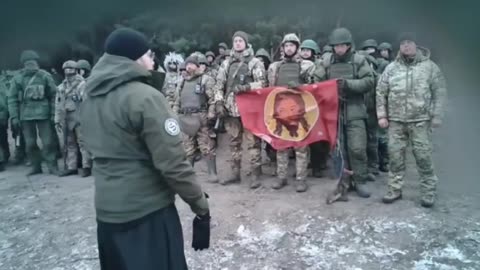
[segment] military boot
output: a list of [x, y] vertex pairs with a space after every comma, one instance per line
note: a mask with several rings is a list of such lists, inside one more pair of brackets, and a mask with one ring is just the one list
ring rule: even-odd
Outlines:
[[398, 191], [390, 190], [389, 190], [386, 195], [382, 198], [382, 202], [386, 204], [390, 204], [402, 198], [402, 192], [397, 190]]
[[27, 176], [37, 175], [38, 174], [42, 174], [41, 164], [40, 163], [36, 163], [35, 165], [34, 163], [30, 170], [27, 174]]
[[312, 176], [316, 178], [323, 178], [325, 175], [325, 168], [319, 168], [313, 167], [312, 170]]
[[301, 193], [307, 191], [308, 187], [305, 179], [301, 180], [296, 180], [296, 184], [295, 186], [296, 188], [296, 192]]
[[65, 170], [59, 173], [58, 176], [60, 177], [64, 177], [68, 176], [75, 175], [78, 173], [78, 170], [72, 170], [68, 169], [66, 170]]
[[84, 168], [80, 169], [79, 173], [80, 177], [84, 178], [87, 177], [91, 176], [91, 168]]
[[261, 186], [261, 182], [260, 182], [259, 178], [261, 174], [261, 167], [257, 167], [252, 171], [252, 175], [250, 177], [250, 189], [256, 189], [260, 187]]
[[241, 181], [241, 174], [240, 170], [241, 166], [241, 161], [234, 161], [232, 165], [232, 174], [228, 179], [224, 180], [221, 181], [220, 184], [225, 185], [242, 182]]
[[287, 179], [282, 177], [283, 178], [277, 177], [274, 181], [274, 185], [273, 183], [272, 188], [278, 190], [282, 188], [287, 185]]
[[372, 195], [371, 194], [368, 190], [366, 186], [366, 184], [356, 184], [355, 189], [356, 192], [359, 197], [364, 198], [368, 198]]
[[380, 171], [385, 173], [389, 172], [388, 164], [384, 163], [383, 163], [379, 165], [379, 169]]
[[216, 160], [216, 156], [212, 155], [205, 157], [206, 162], [207, 164], [208, 174], [209, 176], [207, 181], [211, 183], [218, 183], [219, 181], [217, 173]]
[[1, 172], [5, 171], [5, 167], [4, 163], [0, 163], [0, 172]]
[[374, 173], [368, 173], [367, 178], [367, 180], [372, 182], [376, 181], [376, 177]]
[[[55, 161], [50, 164], [48, 164], [48, 168], [49, 174], [53, 175], [57, 175], [58, 177], [59, 173], [58, 167], [57, 162], [58, 161]], [[75, 171], [75, 175], [77, 173], [76, 169]]]
[[435, 196], [433, 195], [423, 195], [422, 199], [421, 200], [421, 205], [422, 207], [429, 208], [433, 207], [433, 206], [435, 202]]

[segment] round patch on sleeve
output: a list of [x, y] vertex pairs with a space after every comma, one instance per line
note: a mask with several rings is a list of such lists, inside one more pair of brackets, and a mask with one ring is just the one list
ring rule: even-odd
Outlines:
[[179, 124], [177, 120], [173, 118], [168, 118], [165, 122], [165, 129], [168, 134], [172, 136], [176, 136], [180, 134], [180, 128]]

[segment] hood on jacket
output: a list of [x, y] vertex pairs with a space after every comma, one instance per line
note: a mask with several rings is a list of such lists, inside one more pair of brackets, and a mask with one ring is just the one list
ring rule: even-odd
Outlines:
[[[417, 46], [417, 53], [413, 62], [409, 64], [413, 64], [425, 61], [430, 59], [431, 53], [429, 49], [425, 48], [426, 47]], [[396, 60], [400, 62], [405, 63], [400, 51], [399, 51], [397, 55]]]
[[85, 90], [88, 96], [99, 96], [104, 95], [113, 90], [120, 85], [126, 82], [134, 80], [145, 80], [152, 75], [149, 71], [137, 63], [125, 57], [110, 55], [105, 53], [94, 67], [87, 81]]

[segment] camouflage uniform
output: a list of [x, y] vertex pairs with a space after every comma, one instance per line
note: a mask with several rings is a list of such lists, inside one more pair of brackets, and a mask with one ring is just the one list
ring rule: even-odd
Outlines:
[[359, 196], [366, 198], [370, 197], [370, 193], [366, 189], [366, 183], [368, 174], [366, 150], [367, 135], [366, 132], [366, 123], [367, 115], [364, 96], [370, 91], [372, 91], [375, 81], [374, 74], [365, 57], [352, 51], [353, 47], [353, 38], [349, 30], [342, 28], [334, 30], [330, 36], [330, 43], [333, 47], [338, 44], [350, 44], [352, 47], [344, 55], [340, 56], [336, 54], [325, 54], [319, 65], [317, 65], [315, 73], [315, 81], [321, 81], [331, 79], [339, 79], [339, 91], [341, 100], [340, 117], [339, 121], [341, 126], [339, 135], [346, 169], [353, 171], [353, 175], [349, 176], [343, 175], [338, 185], [332, 196], [340, 195], [345, 200], [349, 189], [354, 188]]
[[225, 120], [225, 127], [230, 137], [231, 164], [233, 177], [221, 183], [224, 184], [240, 181], [240, 170], [242, 154], [242, 146], [243, 138], [246, 142], [249, 156], [249, 167], [247, 173], [252, 176], [251, 183], [252, 188], [258, 187], [258, 178], [261, 173], [261, 140], [250, 132], [244, 129], [242, 125], [235, 98], [237, 93], [244, 91], [249, 91], [266, 87], [265, 68], [261, 61], [254, 57], [254, 53], [251, 47], [241, 52], [232, 52], [230, 58], [222, 63], [217, 75], [215, 89], [215, 99], [219, 108], [225, 106], [227, 113]]
[[431, 123], [439, 123], [442, 117], [447, 90], [444, 76], [438, 66], [429, 59], [430, 53], [427, 49], [418, 47], [416, 56], [412, 61], [408, 61], [399, 55], [395, 61], [387, 66], [380, 79], [377, 88], [377, 112], [379, 119], [387, 118], [389, 122], [389, 145], [390, 169], [387, 194], [384, 198], [384, 202], [389, 203], [400, 198], [404, 181], [405, 171], [405, 153], [407, 145], [411, 145], [416, 162], [421, 184], [422, 200], [422, 205], [431, 206], [434, 201], [438, 179], [434, 172], [432, 156]]
[[[80, 126], [77, 119], [78, 109], [83, 99], [85, 86], [85, 81], [82, 76], [77, 74], [78, 75], [67, 76], [63, 82], [58, 87], [55, 106], [55, 125], [60, 138], [62, 138], [65, 156], [65, 171], [59, 176], [66, 176], [77, 172], [78, 166], [78, 159], [80, 158], [78, 150], [80, 150], [82, 165], [83, 170], [88, 170], [91, 166], [90, 156], [83, 143]], [[64, 65], [65, 70], [66, 65]]]
[[[169, 53], [166, 57], [164, 63], [164, 67], [166, 71], [166, 74], [163, 89], [162, 87], [162, 92], [165, 96], [170, 106], [173, 107], [175, 100], [176, 92], [178, 84], [181, 78], [181, 76], [178, 69], [180, 64], [184, 61], [181, 55], [174, 53]], [[168, 66], [172, 63], [177, 67], [173, 70]]]
[[8, 113], [7, 92], [7, 88], [3, 81], [3, 78], [0, 77], [0, 171], [4, 171], [4, 164], [8, 161], [10, 153], [9, 151], [8, 136]]
[[[199, 125], [187, 134], [184, 132], [183, 142], [187, 157], [189, 161], [193, 166], [195, 162], [195, 155], [198, 149], [205, 158], [207, 165], [211, 182], [218, 182], [216, 166], [216, 155], [215, 142], [210, 136], [212, 125], [216, 119], [214, 89], [215, 82], [213, 78], [202, 72], [198, 69], [196, 75], [189, 75], [180, 81], [178, 87], [174, 105], [173, 111], [179, 115], [180, 120], [192, 125]], [[193, 57], [191, 55], [186, 61]]]
[[[285, 55], [284, 59], [271, 64], [268, 71], [268, 78], [269, 86], [282, 86], [304, 84], [308, 84], [313, 82], [313, 73], [315, 69], [315, 66], [313, 62], [308, 60], [303, 60], [298, 54], [291, 57]], [[308, 173], [307, 169], [309, 161], [309, 149], [308, 146], [294, 148], [296, 161], [296, 186], [297, 192], [303, 192], [307, 190], [306, 179]], [[276, 189], [282, 188], [287, 182], [287, 175], [289, 159], [289, 149], [277, 150], [277, 154], [276, 158], [277, 162], [277, 175], [278, 179], [273, 187]], [[295, 34], [287, 34], [284, 38], [282, 45], [288, 42], [293, 43], [297, 45], [297, 53], [300, 46], [300, 41]]]
[[51, 174], [58, 174], [58, 167], [56, 158], [55, 143], [54, 139], [56, 136], [52, 126], [54, 115], [55, 97], [57, 89], [52, 76], [47, 72], [38, 68], [37, 60], [39, 55], [32, 51], [26, 51], [22, 53], [21, 62], [26, 66], [12, 80], [11, 86], [8, 96], [8, 107], [13, 126], [19, 126], [20, 122], [25, 138], [27, 153], [33, 166], [32, 170], [27, 174], [30, 175], [41, 173], [41, 155], [37, 143], [37, 135], [39, 134], [42, 141], [44, 156]]
[[[388, 172], [389, 157], [388, 154], [388, 128], [380, 128], [379, 126], [377, 135], [378, 137], [378, 152], [379, 166], [379, 170], [383, 172]], [[386, 59], [382, 57], [377, 58], [378, 64], [377, 72], [380, 76], [383, 73], [386, 67], [391, 61], [391, 59]], [[391, 44], [384, 42], [379, 45], [378, 50], [380, 51], [384, 50], [388, 50], [390, 56], [392, 53], [392, 48]]]

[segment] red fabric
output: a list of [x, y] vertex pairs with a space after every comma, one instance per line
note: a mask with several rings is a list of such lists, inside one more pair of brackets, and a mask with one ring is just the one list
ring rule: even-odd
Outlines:
[[292, 147], [302, 147], [320, 141], [328, 141], [333, 148], [337, 138], [338, 104], [338, 97], [337, 84], [335, 80], [328, 81], [309, 85], [302, 85], [297, 88], [299, 90], [291, 90], [284, 87], [270, 87], [244, 93], [237, 95], [236, 99], [244, 128], [269, 143], [275, 149], [280, 150]]

